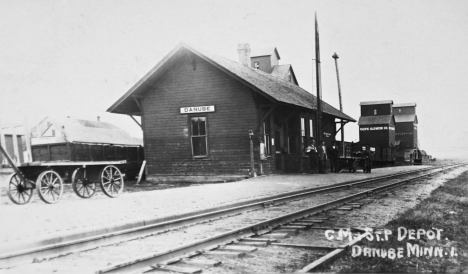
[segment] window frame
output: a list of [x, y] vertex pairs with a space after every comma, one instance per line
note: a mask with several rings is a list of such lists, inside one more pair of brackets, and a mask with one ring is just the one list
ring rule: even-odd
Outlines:
[[[188, 115], [188, 119], [187, 120], [189, 132], [190, 143], [190, 147], [191, 157], [194, 159], [200, 159], [207, 158], [209, 155], [209, 149], [208, 134], [209, 130], [208, 121], [208, 115], [192, 114], [193, 115]], [[192, 119], [193, 118], [198, 118], [196, 117], [205, 118], [205, 135], [203, 135], [193, 136]], [[205, 145], [206, 151], [205, 155], [194, 155], [194, 151], [193, 140], [194, 137], [198, 137], [200, 136], [205, 136]]]
[[307, 140], [307, 130], [306, 117], [302, 116], [300, 118], [300, 134], [301, 144], [300, 148], [302, 155], [305, 155], [305, 151]]
[[271, 133], [270, 116], [268, 116], [263, 122], [262, 127], [263, 125], [263, 139], [265, 150], [265, 155], [268, 156], [272, 156], [272, 150], [271, 137]]

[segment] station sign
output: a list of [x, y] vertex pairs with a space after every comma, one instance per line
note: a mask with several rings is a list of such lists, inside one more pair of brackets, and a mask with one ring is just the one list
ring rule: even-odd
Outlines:
[[199, 106], [185, 107], [181, 107], [180, 109], [180, 114], [197, 113], [214, 112], [215, 110], [215, 106], [213, 105], [209, 106]]

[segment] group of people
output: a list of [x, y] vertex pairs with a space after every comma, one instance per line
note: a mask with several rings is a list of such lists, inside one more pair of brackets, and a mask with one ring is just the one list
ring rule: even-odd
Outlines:
[[327, 161], [330, 160], [331, 173], [340, 173], [339, 161], [339, 157], [340, 153], [339, 147], [335, 144], [337, 143], [333, 141], [331, 147], [327, 148], [323, 140], [319, 146], [314, 145], [316, 140], [312, 139], [310, 145], [306, 147], [305, 152], [308, 155], [310, 163], [311, 174], [315, 174], [320, 173], [324, 174], [327, 173]]

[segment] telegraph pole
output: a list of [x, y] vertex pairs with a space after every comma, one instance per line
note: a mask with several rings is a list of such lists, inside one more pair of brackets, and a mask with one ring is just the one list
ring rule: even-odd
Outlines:
[[[338, 86], [339, 98], [340, 111], [343, 112], [342, 102], [341, 91], [340, 81], [339, 74], [337, 59], [340, 57], [335, 52], [333, 56], [331, 57], [335, 59], [336, 70]], [[341, 133], [342, 151], [343, 155], [345, 155], [344, 146], [344, 126], [343, 119], [341, 119]]]
[[317, 121], [316, 126], [316, 136], [317, 140], [316, 144], [319, 146], [322, 139], [321, 128], [322, 113], [321, 86], [321, 75], [320, 58], [319, 35], [318, 29], [317, 16], [315, 12], [315, 43], [316, 67], [317, 99], [317, 106], [316, 117]]

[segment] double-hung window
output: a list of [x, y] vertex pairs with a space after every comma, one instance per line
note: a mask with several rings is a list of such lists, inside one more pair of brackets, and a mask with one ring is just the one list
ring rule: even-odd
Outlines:
[[305, 118], [301, 117], [300, 120], [301, 118], [300, 124], [301, 122], [301, 151], [303, 152], [305, 150], [306, 138], [306, 129]]
[[263, 122], [264, 137], [265, 153], [267, 155], [271, 155], [271, 142], [270, 131], [271, 133], [270, 121], [269, 116], [266, 120], [266, 122]]
[[192, 153], [193, 157], [206, 157], [207, 155], [207, 134], [206, 117], [191, 117], [191, 137]]

